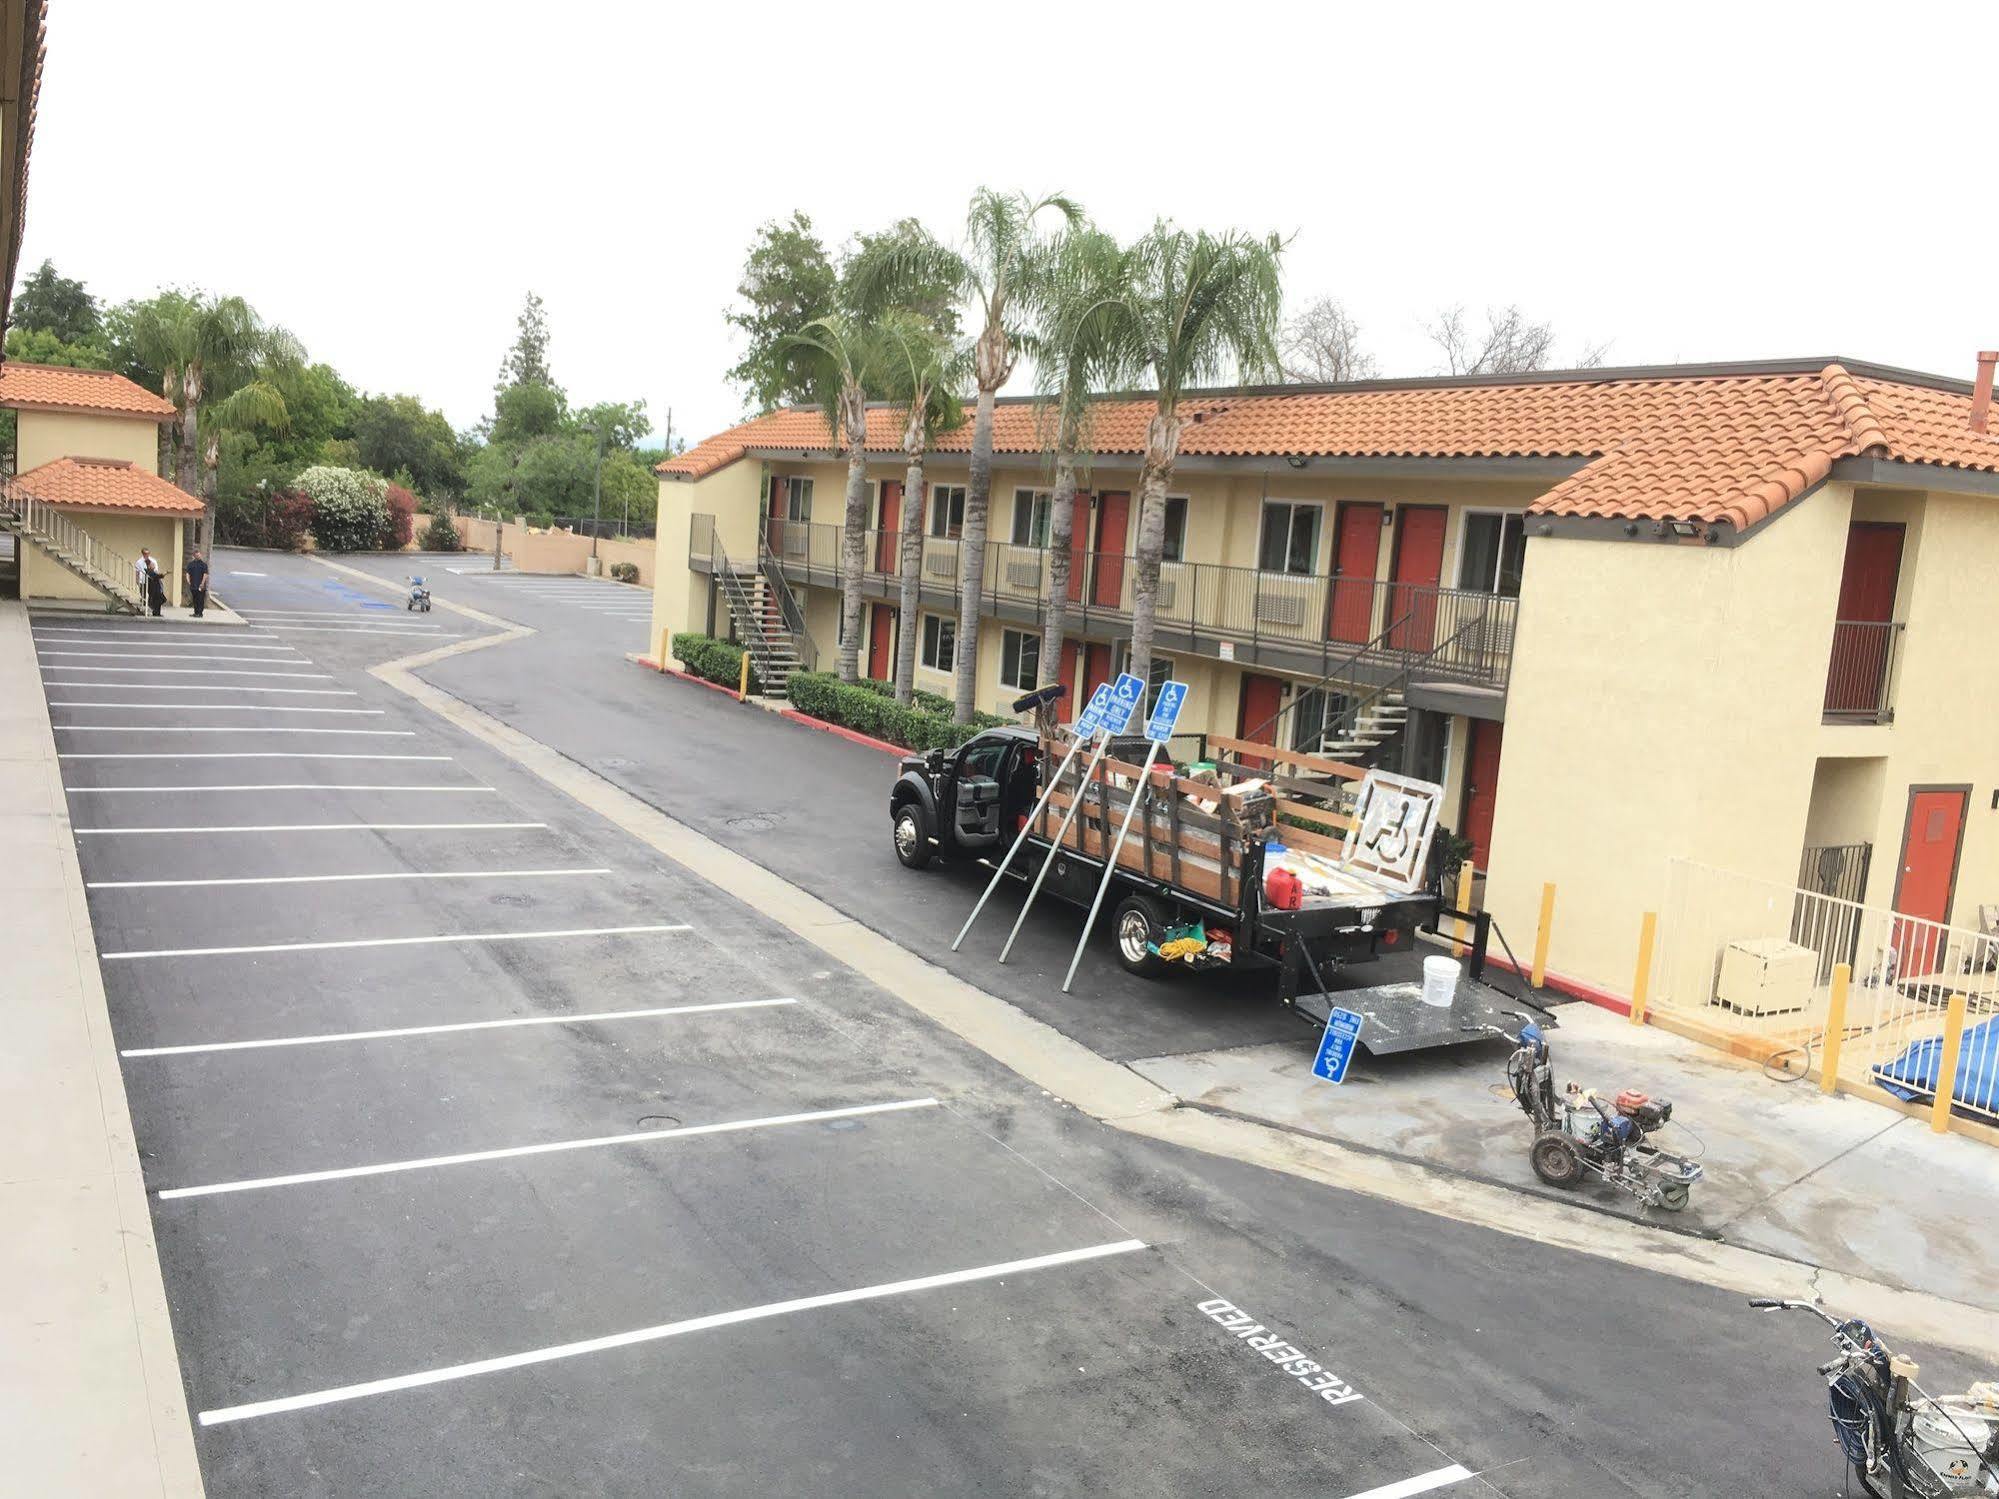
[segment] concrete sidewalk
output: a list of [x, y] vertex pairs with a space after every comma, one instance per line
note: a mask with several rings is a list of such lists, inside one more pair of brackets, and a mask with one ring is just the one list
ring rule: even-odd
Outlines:
[[6, 1490], [23, 1494], [193, 1496], [202, 1490], [158, 1259], [27, 614], [20, 602], [0, 601], [0, 898], [7, 912], [4, 1046], [0, 1047], [0, 1347], [0, 1450], [6, 1453]]
[[1674, 1122], [1657, 1137], [1661, 1147], [1700, 1158], [1707, 1174], [1684, 1213], [1644, 1210], [1632, 1197], [1597, 1181], [1569, 1193], [1541, 1185], [1527, 1162], [1532, 1126], [1507, 1093], [1503, 1075], [1510, 1044], [1500, 1040], [1379, 1060], [1362, 1054], [1345, 1084], [1336, 1088], [1311, 1075], [1317, 1035], [1304, 1033], [1298, 1041], [1145, 1059], [1130, 1064], [1144, 1077], [1194, 1106], [1446, 1170], [1507, 1187], [1752, 1248], [1988, 1309], [1999, 1309], [1999, 1261], [1992, 1224], [1999, 1205], [1999, 1150], [1959, 1135], [1934, 1135], [1922, 1122], [1856, 1098], [1823, 1096], [1814, 1082], [1776, 1082], [1754, 1065], [1585, 1003], [1558, 1006], [1559, 1028], [1549, 1035], [1558, 1091], [1569, 1080], [1610, 1093], [1628, 1085], [1674, 1101]]

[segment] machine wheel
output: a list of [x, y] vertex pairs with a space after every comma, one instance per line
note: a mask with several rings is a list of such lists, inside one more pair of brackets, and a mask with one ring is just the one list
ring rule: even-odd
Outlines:
[[1564, 1188], [1572, 1188], [1581, 1184], [1585, 1175], [1582, 1159], [1573, 1140], [1560, 1131], [1548, 1131], [1537, 1136], [1531, 1148], [1530, 1160], [1536, 1175], [1546, 1184]]
[[933, 852], [923, 826], [920, 810], [914, 802], [905, 802], [895, 813], [893, 823], [893, 841], [898, 859], [906, 868], [923, 869], [931, 862]]
[[413, 611], [415, 608], [415, 604], [413, 600], [406, 601], [406, 611]]
[[1120, 903], [1114, 914], [1114, 930], [1118, 961], [1127, 971], [1143, 978], [1157, 979], [1169, 970], [1168, 963], [1149, 949], [1149, 944], [1157, 944], [1163, 933], [1163, 925], [1154, 902], [1141, 895], [1130, 895]]
[[1659, 1206], [1666, 1211], [1677, 1212], [1683, 1211], [1688, 1205], [1690, 1200], [1690, 1188], [1682, 1182], [1662, 1187]]

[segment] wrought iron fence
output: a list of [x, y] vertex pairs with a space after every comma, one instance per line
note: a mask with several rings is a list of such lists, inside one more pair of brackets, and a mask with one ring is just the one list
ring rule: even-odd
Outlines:
[[1836, 722], [1885, 723], [1893, 719], [1893, 684], [1903, 626], [1902, 622], [1835, 621], [1824, 702], [1824, 719]]

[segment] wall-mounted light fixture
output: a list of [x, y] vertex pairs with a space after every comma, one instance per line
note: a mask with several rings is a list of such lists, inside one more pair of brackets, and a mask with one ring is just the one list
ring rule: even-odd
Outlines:
[[1301, 455], [1287, 455], [1285, 461], [1292, 469], [1301, 470], [1307, 467], [1310, 459]]
[[1699, 534], [1699, 527], [1693, 522], [1681, 520], [1671, 521], [1671, 529], [1676, 536], [1684, 538], [1694, 537]]

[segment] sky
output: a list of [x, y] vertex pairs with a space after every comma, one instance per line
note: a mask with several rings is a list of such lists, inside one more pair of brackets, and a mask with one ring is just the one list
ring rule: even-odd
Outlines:
[[1424, 332], [1441, 308], [1518, 306], [1555, 326], [1562, 357], [1605, 342], [1611, 364], [1839, 354], [1971, 378], [1976, 349], [1999, 346], [1998, 5], [1381, 6], [1044, 3], [851, 9], [765, 0], [754, 6], [345, 0], [342, 4], [48, 0], [48, 55], [31, 167], [22, 272], [48, 257], [107, 301], [184, 285], [240, 294], [365, 391], [415, 393], [463, 428], [482, 417], [525, 290], [546, 300], [554, 373], [576, 403], [644, 398], [655, 426], [695, 440], [741, 418], [744, 398], [724, 378], [739, 349], [723, 317], [757, 226], [803, 209], [831, 247], [911, 214], [953, 239], [976, 187], [1064, 192], [1120, 237], [1165, 216], [1189, 226], [1283, 234], [1287, 298], [1339, 297], [1386, 375], [1436, 373], [1440, 358]]

